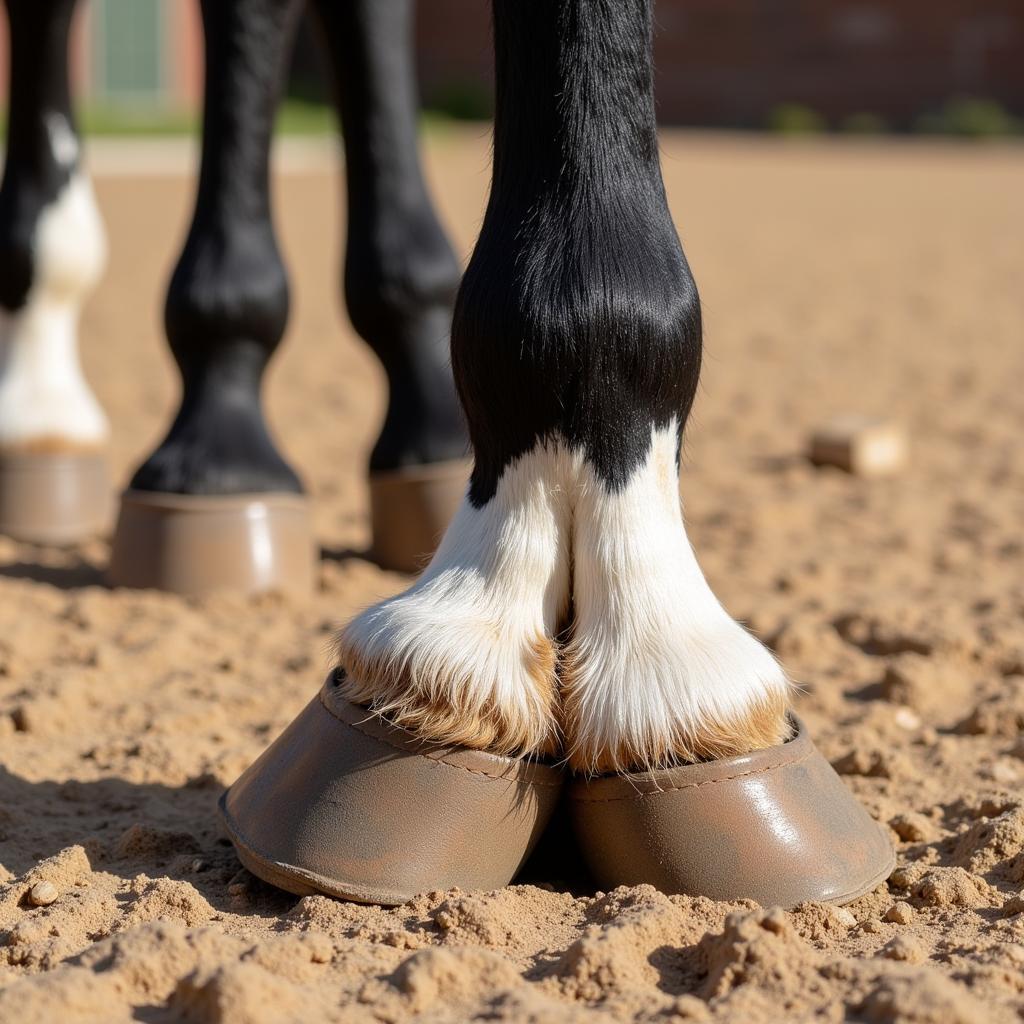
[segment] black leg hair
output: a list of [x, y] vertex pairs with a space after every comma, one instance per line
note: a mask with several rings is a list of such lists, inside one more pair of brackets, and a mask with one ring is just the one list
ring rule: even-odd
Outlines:
[[264, 369], [283, 335], [288, 313], [288, 284], [272, 226], [268, 185], [270, 139], [297, 8], [296, 0], [200, 0], [206, 44], [206, 72], [201, 173], [192, 225], [168, 290], [165, 311], [167, 338], [182, 375], [182, 404], [165, 440], [137, 471], [130, 485], [135, 489], [199, 495], [302, 491], [299, 479], [277, 451], [267, 431], [259, 398]]
[[467, 451], [466, 434], [451, 375], [449, 355], [451, 308], [461, 271], [430, 201], [419, 160], [416, 129], [417, 105], [412, 56], [412, 0], [314, 0], [334, 72], [336, 99], [344, 131], [348, 209], [345, 296], [352, 324], [384, 364], [390, 390], [388, 410], [381, 434], [371, 455], [370, 470], [388, 470], [462, 457]]
[[651, 50], [651, 0], [493, 0], [497, 84], [493, 185], [483, 227], [457, 300], [452, 335], [452, 360], [476, 458], [469, 497], [479, 507], [494, 495], [500, 475], [510, 462], [556, 432], [584, 453], [609, 488], [620, 488], [648, 453], [652, 428], [676, 420], [682, 429], [694, 397], [700, 369], [701, 321], [697, 292], [668, 209], [660, 169], [654, 108]]
[[68, 77], [68, 38], [76, 0], [6, 0], [10, 34], [10, 79], [6, 161], [0, 195], [0, 307], [14, 313], [25, 305], [34, 277], [34, 239], [41, 212], [56, 199], [78, 165], [78, 137], [70, 100]]

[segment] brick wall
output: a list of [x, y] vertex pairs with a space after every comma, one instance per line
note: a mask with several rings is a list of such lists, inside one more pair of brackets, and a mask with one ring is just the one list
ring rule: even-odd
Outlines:
[[[808, 105], [835, 122], [852, 113], [867, 112], [880, 115], [899, 128], [958, 94], [996, 99], [1018, 115], [1024, 114], [1024, 0], [695, 0], [656, 0], [656, 52], [659, 115], [665, 123], [759, 125], [773, 106], [790, 101]], [[491, 87], [489, 4], [484, 0], [419, 0], [418, 29], [421, 88], [426, 102], [460, 93], [487, 97]]]
[[[850, 114], [867, 112], [883, 116], [893, 127], [902, 127], [959, 94], [995, 99], [1019, 117], [1024, 117], [1024, 0], [656, 0], [656, 55], [659, 116], [664, 123], [758, 126], [773, 107], [789, 101], [808, 105], [836, 124]], [[421, 90], [425, 101], [459, 106], [469, 113], [488, 110], [492, 79], [489, 0], [418, 0], [417, 33]], [[194, 0], [164, 0], [174, 10], [173, 31], [167, 33], [168, 61], [173, 70], [167, 85], [171, 104], [197, 105], [201, 88], [202, 44]], [[88, 4], [79, 4], [72, 49], [76, 93], [89, 95]], [[0, 99], [6, 94], [6, 17], [0, 16]], [[315, 55], [305, 54], [305, 61], [316, 65]]]

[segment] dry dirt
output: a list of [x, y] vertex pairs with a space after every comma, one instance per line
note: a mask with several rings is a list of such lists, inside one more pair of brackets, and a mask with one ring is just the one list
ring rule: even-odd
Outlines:
[[[432, 892], [392, 911], [280, 894], [244, 872], [214, 822], [215, 798], [304, 704], [322, 681], [331, 630], [356, 608], [404, 583], [367, 562], [363, 460], [382, 413], [381, 375], [338, 312], [338, 181], [328, 160], [300, 163], [276, 182], [276, 210], [295, 289], [291, 328], [268, 385], [269, 412], [284, 449], [310, 482], [323, 556], [315, 598], [193, 599], [104, 588], [105, 538], [66, 552], [0, 542], [0, 1019], [7, 1021], [327, 1021], [824, 1020], [956, 1022], [1020, 1020], [1024, 1003], [1024, 431], [1024, 148], [778, 141], [666, 135], [665, 171], [673, 209], [705, 300], [708, 360], [689, 438], [683, 488], [694, 546], [724, 603], [774, 646], [804, 690], [799, 706], [824, 750], [898, 844], [899, 866], [889, 882], [843, 910], [809, 904], [791, 913], [632, 889], [587, 891], [567, 848], [535, 883], [490, 893]], [[176, 388], [158, 326], [162, 289], [189, 212], [185, 177], [146, 172], [100, 176], [97, 189], [113, 245], [110, 269], [84, 320], [85, 364], [114, 423], [116, 467], [123, 474], [158, 437]], [[843, 411], [895, 416], [908, 426], [913, 450], [905, 473], [869, 482], [809, 465], [801, 454], [812, 427]], [[428, 145], [431, 180], [460, 252], [467, 254], [480, 220], [489, 163], [485, 130], [433, 134]], [[25, 893], [41, 879], [56, 887], [54, 903], [34, 909]]]

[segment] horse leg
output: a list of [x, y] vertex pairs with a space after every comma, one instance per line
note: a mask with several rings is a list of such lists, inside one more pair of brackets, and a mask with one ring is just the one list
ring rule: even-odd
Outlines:
[[413, 10], [411, 0], [353, 0], [343, 4], [314, 0], [334, 75], [336, 100], [344, 135], [347, 199], [347, 240], [344, 286], [347, 308], [354, 327], [379, 358], [387, 375], [389, 398], [385, 420], [369, 459], [375, 554], [384, 565], [409, 571], [420, 567], [449, 520], [465, 488], [467, 439], [450, 369], [449, 338], [452, 305], [461, 271], [430, 200], [419, 159], [416, 128], [417, 108], [411, 34]]
[[297, 9], [296, 0], [200, 0], [207, 51], [201, 167], [193, 219], [166, 296], [165, 330], [182, 378], [181, 403], [166, 436], [138, 468], [125, 495], [112, 558], [111, 579], [122, 584], [155, 586], [173, 590], [242, 589], [309, 585], [312, 561], [301, 483], [272, 440], [264, 418], [260, 394], [264, 371], [284, 332], [288, 313], [288, 282], [273, 230], [269, 191], [269, 150], [274, 117]]
[[0, 469], [0, 530], [31, 540], [73, 541], [105, 525], [108, 487], [101, 452], [109, 433], [106, 417], [80, 370], [77, 333], [80, 304], [97, 282], [106, 258], [104, 233], [89, 181], [80, 163], [80, 143], [71, 106], [68, 76], [68, 36], [76, 0], [7, 0], [11, 53], [7, 154], [0, 196]]

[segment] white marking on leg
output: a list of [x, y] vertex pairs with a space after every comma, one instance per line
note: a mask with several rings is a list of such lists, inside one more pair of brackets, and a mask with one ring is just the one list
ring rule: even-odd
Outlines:
[[57, 163], [68, 169], [73, 168], [79, 156], [79, 145], [78, 140], [67, 118], [63, 113], [52, 111], [45, 115], [45, 124], [51, 151]]
[[34, 278], [25, 306], [13, 313], [0, 310], [0, 446], [23, 446], [46, 442], [67, 442], [90, 447], [104, 442], [110, 430], [105, 416], [82, 374], [78, 353], [77, 326], [81, 302], [98, 279], [107, 258], [104, 233], [88, 178], [76, 172], [54, 202], [43, 210], [35, 233]]
[[348, 696], [358, 703], [369, 703], [397, 723], [428, 737], [512, 754], [550, 749], [556, 734], [556, 663], [554, 639], [568, 608], [570, 494], [565, 484], [576, 477], [579, 461], [559, 445], [539, 446], [504, 470], [494, 497], [479, 510], [465, 499], [429, 566], [411, 589], [360, 614], [343, 632], [340, 644], [342, 663], [349, 671]]
[[588, 466], [583, 469], [574, 520], [573, 637], [565, 652], [563, 680], [568, 753], [574, 766], [586, 770], [651, 766], [676, 759], [693, 760], [765, 746], [783, 737], [788, 683], [774, 656], [727, 614], [707, 584], [685, 533], [678, 487], [676, 426], [653, 431], [650, 455], [620, 492], [610, 492]]
[[[649, 457], [621, 490], [612, 493], [581, 456], [558, 442], [537, 448], [504, 471], [494, 498], [479, 510], [465, 500], [426, 572], [407, 592], [362, 612], [342, 633], [340, 659], [349, 672], [347, 695], [426, 737], [508, 753], [551, 750], [556, 718], [565, 722], [565, 751], [575, 768], [588, 771], [644, 766], [745, 752], [784, 739], [789, 683], [772, 655], [724, 611], [703, 576], [685, 533], [678, 490], [676, 429], [654, 430]], [[570, 585], [573, 602], [572, 638], [561, 657], [561, 693], [556, 692], [554, 642], [568, 610]]]

